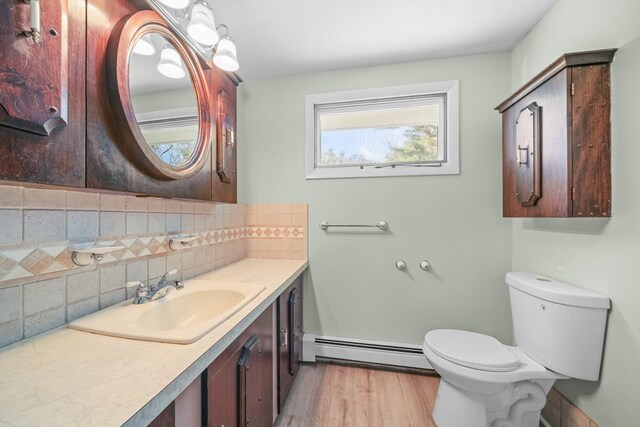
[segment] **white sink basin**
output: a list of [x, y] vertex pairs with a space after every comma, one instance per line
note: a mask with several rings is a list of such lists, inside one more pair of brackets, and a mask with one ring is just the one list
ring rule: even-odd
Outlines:
[[193, 279], [184, 282], [185, 286], [181, 291], [173, 289], [163, 298], [143, 304], [134, 304], [129, 300], [71, 322], [68, 326], [73, 329], [105, 335], [142, 340], [186, 344], [194, 342], [222, 323], [259, 295], [266, 288], [261, 285], [238, 283], [228, 283], [205, 280]]

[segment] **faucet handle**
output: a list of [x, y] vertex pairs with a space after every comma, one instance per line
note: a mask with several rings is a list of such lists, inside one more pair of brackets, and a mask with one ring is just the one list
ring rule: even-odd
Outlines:
[[167, 277], [173, 275], [177, 273], [177, 269], [172, 269], [164, 274], [160, 279], [158, 284], [162, 284], [166, 283], [167, 279]]
[[136, 291], [135, 290], [137, 299], [138, 298], [146, 296], [148, 291], [149, 291], [149, 287], [146, 284], [139, 281], [133, 281], [129, 282], [125, 282], [127, 283], [125, 285], [127, 289], [133, 287], [133, 286], [137, 286]]
[[130, 281], [125, 283], [125, 288], [129, 289], [130, 288], [136, 286], [138, 287], [145, 286], [142, 282], [138, 281]]

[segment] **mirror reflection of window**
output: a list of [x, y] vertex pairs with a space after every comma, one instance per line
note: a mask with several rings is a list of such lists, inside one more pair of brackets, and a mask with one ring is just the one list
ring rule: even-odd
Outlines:
[[187, 68], [178, 51], [166, 38], [159, 34], [149, 33], [138, 39], [130, 55], [129, 74], [129, 86], [132, 104], [136, 119], [146, 142], [155, 154], [165, 163], [173, 167], [178, 167], [189, 162], [196, 149], [199, 131], [197, 101], [192, 80]]

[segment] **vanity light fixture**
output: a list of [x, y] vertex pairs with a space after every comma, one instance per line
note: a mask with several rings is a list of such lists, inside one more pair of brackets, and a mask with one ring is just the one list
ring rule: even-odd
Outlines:
[[187, 9], [190, 3], [190, 0], [158, 0], [159, 2], [168, 7], [177, 10], [182, 10]]
[[133, 49], [134, 53], [145, 56], [151, 56], [155, 54], [156, 50], [151, 40], [151, 34], [146, 34], [139, 39], [136, 43]]
[[199, 1], [193, 5], [191, 12], [191, 18], [187, 27], [187, 32], [192, 39], [205, 46], [211, 47], [218, 43], [220, 37], [217, 31], [215, 24], [214, 16], [212, 11], [204, 1]]
[[180, 79], [185, 77], [186, 73], [183, 66], [181, 57], [174, 47], [166, 43], [161, 52], [160, 60], [157, 66], [158, 71], [165, 76], [174, 79]]
[[[204, 61], [208, 64], [212, 64], [226, 72], [233, 73], [239, 69], [239, 63], [237, 57], [237, 50], [235, 42], [229, 35], [228, 27], [223, 24], [217, 26], [213, 10], [210, 6], [213, 0], [146, 0], [147, 4], [155, 11], [163, 17], [174, 32]], [[236, 79], [240, 78], [232, 74]]]
[[213, 60], [214, 64], [219, 68], [225, 71], [233, 72], [239, 70], [239, 65], [237, 57], [237, 52], [235, 43], [232, 38], [228, 34], [228, 26], [222, 24], [217, 27], [217, 29], [223, 29], [227, 32], [220, 39], [215, 49]]

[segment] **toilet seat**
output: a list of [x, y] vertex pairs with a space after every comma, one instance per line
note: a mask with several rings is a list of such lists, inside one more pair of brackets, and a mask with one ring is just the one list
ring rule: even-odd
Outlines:
[[429, 331], [425, 336], [424, 344], [434, 353], [452, 363], [474, 369], [492, 372], [512, 372], [519, 368], [519, 358], [508, 348], [493, 337], [468, 331], [445, 329]]

